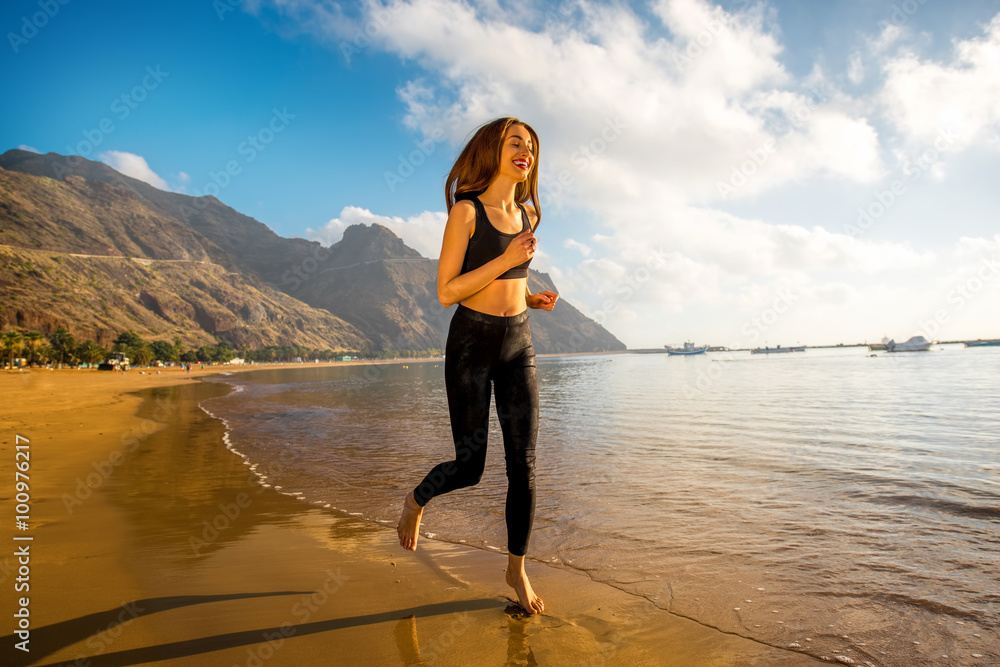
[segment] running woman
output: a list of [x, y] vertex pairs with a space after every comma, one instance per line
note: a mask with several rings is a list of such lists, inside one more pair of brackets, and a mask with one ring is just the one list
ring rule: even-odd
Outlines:
[[531, 294], [527, 286], [528, 266], [535, 253], [538, 239], [533, 235], [541, 218], [537, 186], [538, 136], [530, 126], [511, 116], [484, 123], [466, 144], [448, 175], [445, 190], [448, 212], [437, 276], [438, 299], [445, 308], [459, 303], [451, 323], [446, 346], [445, 377], [456, 459], [436, 465], [405, 499], [397, 530], [402, 548], [416, 550], [423, 508], [433, 497], [478, 484], [484, 471], [492, 387], [503, 437], [508, 485], [505, 509], [509, 558], [505, 582], [516, 591], [520, 605], [530, 614], [544, 612], [544, 603], [533, 591], [523, 567], [535, 508], [534, 462], [538, 419], [538, 401], [535, 359], [528, 319], [528, 308], [552, 311], [559, 296], [550, 290]]

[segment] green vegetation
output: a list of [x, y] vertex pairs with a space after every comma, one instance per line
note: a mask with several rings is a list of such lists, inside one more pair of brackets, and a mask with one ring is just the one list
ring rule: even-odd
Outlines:
[[20, 352], [22, 345], [22, 333], [16, 330], [3, 332], [0, 342], [4, 354], [8, 359], [9, 366], [12, 366], [15, 353]]
[[179, 336], [170, 342], [164, 340], [146, 341], [134, 331], [123, 332], [115, 340], [109, 351], [90, 339], [78, 343], [66, 327], [60, 327], [47, 339], [41, 332], [12, 329], [0, 333], [0, 351], [6, 364], [12, 367], [15, 359], [24, 358], [29, 365], [57, 364], [74, 366], [81, 364], [95, 365], [101, 363], [113, 352], [120, 352], [129, 358], [132, 366], [149, 366], [155, 362], [170, 363], [226, 363], [238, 357], [249, 363], [274, 363], [308, 361], [332, 361], [347, 357], [365, 359], [414, 358], [440, 356], [443, 352], [437, 349], [417, 350], [323, 350], [299, 346], [275, 346], [253, 349], [244, 344], [235, 350], [228, 342], [220, 341], [215, 345], [207, 345], [185, 350]]
[[107, 358], [108, 352], [93, 340], [87, 340], [82, 343], [76, 348], [75, 355], [79, 362], [92, 365], [101, 363]]
[[49, 340], [52, 348], [58, 356], [59, 363], [62, 364], [66, 363], [67, 359], [72, 359], [76, 348], [76, 342], [72, 334], [64, 327], [58, 327]]

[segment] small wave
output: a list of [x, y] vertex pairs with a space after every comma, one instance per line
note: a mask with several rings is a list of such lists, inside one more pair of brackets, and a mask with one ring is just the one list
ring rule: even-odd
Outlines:
[[880, 494], [868, 497], [868, 501], [886, 504], [896, 504], [905, 506], [926, 508], [961, 517], [981, 519], [995, 519], [1000, 518], [1000, 506], [985, 506], [942, 498], [936, 498], [925, 496], [905, 494]]
[[271, 488], [272, 485], [266, 484], [267, 476], [258, 471], [258, 463], [251, 460], [249, 456], [236, 449], [232, 440], [231, 435], [233, 427], [230, 421], [223, 417], [211, 411], [205, 404], [213, 400], [220, 398], [225, 398], [231, 395], [245, 391], [245, 386], [232, 384], [227, 382], [233, 389], [231, 393], [221, 397], [215, 397], [198, 402], [198, 407], [208, 415], [223, 424], [224, 430], [222, 440], [227, 450], [237, 455], [256, 477], [259, 484], [264, 488]]
[[839, 591], [828, 591], [817, 590], [808, 592], [818, 597], [835, 597], [879, 600], [884, 602], [899, 603], [909, 606], [922, 608], [933, 612], [974, 621], [979, 620], [981, 616], [974, 612], [931, 599], [897, 593], [882, 593], [869, 591], [863, 592]]

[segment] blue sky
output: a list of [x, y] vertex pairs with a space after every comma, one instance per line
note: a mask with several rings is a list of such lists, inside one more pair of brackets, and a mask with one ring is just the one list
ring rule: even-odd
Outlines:
[[284, 0], [149, 3], [37, 0], [6, 2], [1, 10], [3, 85], [10, 94], [0, 122], [0, 150], [19, 147], [95, 158], [164, 189], [193, 194], [217, 191], [220, 200], [285, 235], [336, 243], [345, 226], [359, 221], [384, 223], [426, 256], [436, 257], [444, 221], [443, 179], [463, 141], [479, 123], [499, 115], [520, 115], [540, 132], [543, 221], [536, 267], [551, 274], [563, 296], [635, 348], [692, 340], [732, 346], [850, 342], [922, 334], [933, 339], [1000, 337], [999, 195], [995, 183], [1000, 160], [1000, 0], [772, 2], [679, 0], [627, 3], [422, 0], [354, 3]]

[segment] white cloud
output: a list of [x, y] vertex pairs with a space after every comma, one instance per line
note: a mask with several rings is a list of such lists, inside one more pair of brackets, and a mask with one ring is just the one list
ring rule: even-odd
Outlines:
[[961, 236], [956, 244], [955, 251], [956, 257], [963, 259], [982, 257], [995, 257], [1000, 256], [1000, 234], [995, 234], [993, 238], [971, 237]]
[[980, 37], [956, 42], [952, 63], [923, 62], [915, 52], [908, 51], [888, 61], [884, 67], [886, 79], [882, 99], [888, 118], [916, 142], [932, 142], [943, 129], [950, 129], [959, 135], [959, 147], [971, 146], [985, 140], [1000, 148], [997, 133], [1000, 126], [1000, 15], [996, 15]]
[[100, 160], [117, 171], [125, 175], [147, 183], [152, 186], [162, 190], [169, 191], [166, 181], [154, 172], [143, 157], [132, 153], [117, 151], [107, 151], [97, 156]]
[[491, 117], [513, 113], [533, 124], [543, 137], [542, 179], [552, 185], [563, 172], [569, 182], [547, 203], [559, 207], [564, 199], [584, 199], [584, 205], [608, 205], [598, 199], [651, 192], [651, 184], [660, 199], [686, 201], [718, 198], [717, 185], [748, 159], [747, 154], [773, 141], [779, 150], [774, 160], [756, 169], [751, 184], [740, 189], [740, 196], [754, 194], [819, 173], [868, 182], [880, 172], [876, 135], [865, 119], [842, 107], [832, 94], [820, 99], [803, 93], [778, 60], [781, 48], [756, 13], [728, 13], [702, 0], [677, 0], [654, 5], [661, 24], [647, 26], [625, 6], [580, 2], [580, 19], [564, 24], [548, 23], [544, 32], [533, 32], [512, 15], [492, 11], [490, 3], [471, 4], [454, 0], [415, 0], [394, 4], [393, 15], [372, 40], [383, 48], [419, 63], [438, 76], [407, 82], [398, 92], [408, 111], [404, 121], [427, 137], [442, 136], [459, 145], [476, 124]]
[[[677, 335], [715, 340], [719, 344], [747, 345], [755, 343], [740, 332], [743, 324], [774, 302], [776, 295], [790, 292], [797, 296], [796, 310], [803, 314], [784, 318], [785, 327], [797, 323], [799, 333], [820, 327], [824, 336], [833, 335], [830, 327], [805, 314], [837, 307], [856, 312], [859, 317], [839, 315], [837, 335], [850, 335], [850, 326], [860, 336], [859, 319], [883, 317], [893, 309], [897, 318], [910, 319], [909, 311], [919, 309], [920, 299], [909, 293], [910, 301], [894, 294], [898, 308], [880, 308], [870, 302], [868, 285], [883, 280], [920, 281], [923, 273], [935, 274], [941, 259], [932, 252], [915, 250], [905, 241], [858, 240], [817, 227], [769, 224], [702, 208], [690, 207], [663, 212], [662, 219], [650, 224], [629, 224], [627, 211], [613, 225], [620, 233], [591, 239], [592, 254], [575, 266], [561, 265], [558, 286], [574, 304], [637, 347], [656, 347], [672, 326], [685, 326]], [[706, 321], [705, 311], [716, 313]]]
[[272, 5], [283, 14], [292, 18], [293, 22], [271, 23], [270, 27], [286, 38], [294, 37], [299, 33], [309, 33], [329, 38], [334, 37], [340, 40], [350, 40], [358, 30], [357, 22], [353, 20], [344, 13], [342, 5], [338, 3], [312, 0], [242, 0], [238, 3], [232, 2], [224, 4], [239, 5], [247, 12], [264, 20], [261, 10], [263, 3]]
[[869, 46], [873, 53], [878, 54], [884, 53], [901, 39], [904, 33], [904, 28], [900, 25], [886, 22], [883, 27], [882, 31], [877, 37], [868, 40]]
[[331, 219], [319, 230], [306, 229], [306, 237], [310, 240], [317, 241], [328, 246], [336, 243], [342, 239], [344, 230], [353, 224], [380, 224], [390, 229], [408, 245], [425, 257], [436, 258], [440, 255], [441, 242], [447, 217], [443, 212], [433, 212], [427, 211], [407, 219], [378, 215], [366, 209], [353, 206], [345, 206], [338, 217]]
[[20, 144], [19, 146], [18, 144], [18, 149], [41, 154], [40, 153], [42, 152], [33, 147], [24, 144]]
[[[751, 183], [738, 189], [739, 196], [755, 195], [819, 173], [868, 183], [882, 172], [876, 134], [865, 119], [830, 90], [820, 96], [804, 91], [778, 60], [783, 47], [764, 25], [761, 11], [728, 12], [703, 0], [662, 0], [652, 6], [659, 23], [647, 24], [623, 4], [574, 3], [572, 12], [548, 12], [543, 31], [532, 30], [522, 13], [501, 12], [491, 1], [413, 0], [368, 5], [366, 20], [373, 25], [370, 48], [380, 48], [421, 64], [430, 75], [404, 83], [397, 92], [406, 109], [404, 123], [427, 137], [444, 137], [457, 146], [480, 121], [512, 112], [533, 124], [543, 136], [542, 173], [550, 188], [563, 173], [567, 182], [545, 203], [560, 208], [567, 199], [601, 207], [600, 198], [649, 193], [651, 184], [660, 200], [693, 201], [719, 198], [719, 186], [755, 152], [772, 141], [776, 148], [775, 158], [755, 167]], [[275, 8], [300, 21], [311, 11], [321, 17], [326, 4], [301, 0], [274, 0]], [[317, 20], [311, 31], [328, 24], [326, 37], [335, 43], [342, 39], [344, 16], [331, 21]]]
[[771, 276], [794, 272], [821, 271], [845, 271], [871, 273], [928, 267], [934, 262], [935, 256], [930, 251], [916, 252], [906, 242], [870, 241], [856, 240], [845, 234], [830, 232], [821, 227], [806, 228], [798, 225], [776, 225], [706, 210], [691, 209], [683, 218], [690, 229], [685, 234], [676, 234], [674, 242], [693, 255], [710, 259], [732, 274], [746, 276]]
[[564, 247], [575, 250], [585, 257], [588, 257], [593, 253], [590, 247], [571, 238], [567, 238], [563, 243]]
[[848, 63], [848, 67], [847, 74], [850, 81], [855, 84], [859, 84], [864, 80], [865, 72], [864, 62], [860, 53], [856, 52], [851, 54]]

